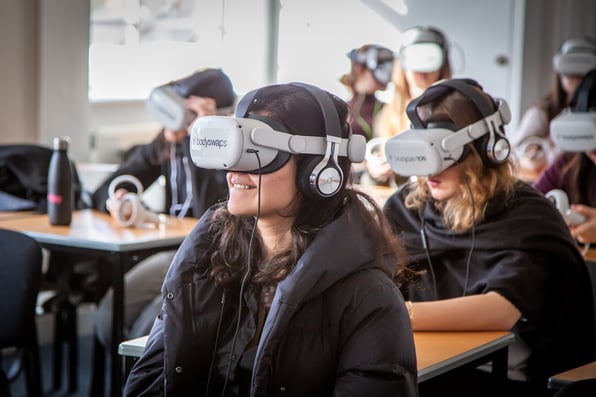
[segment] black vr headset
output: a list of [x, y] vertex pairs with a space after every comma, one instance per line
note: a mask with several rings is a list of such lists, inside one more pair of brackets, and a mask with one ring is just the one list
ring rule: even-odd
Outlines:
[[576, 75], [583, 76], [590, 70], [596, 67], [596, 41], [590, 39], [586, 37], [579, 37], [569, 39], [564, 42], [559, 50], [553, 57], [553, 67], [557, 73], [565, 75]]
[[304, 89], [315, 98], [321, 109], [325, 122], [325, 136], [294, 135], [287, 132], [283, 125], [272, 118], [247, 113], [248, 108], [257, 95], [259, 90], [254, 90], [245, 95], [239, 103], [236, 112], [236, 117], [208, 116], [199, 118], [192, 124], [190, 137], [191, 157], [195, 165], [202, 168], [266, 174], [277, 170], [287, 163], [292, 154], [302, 154], [319, 155], [308, 169], [304, 170], [306, 183], [315, 195], [321, 197], [330, 197], [339, 191], [344, 181], [344, 176], [338, 161], [339, 156], [347, 157], [351, 162], [361, 162], [364, 158], [366, 142], [364, 136], [349, 134], [347, 138], [342, 138], [342, 125], [330, 94], [316, 87], [301, 83], [290, 83]]
[[[510, 146], [504, 132], [504, 125], [510, 121], [511, 116], [508, 104], [502, 99], [493, 100], [494, 107], [489, 105], [474, 87], [482, 89], [473, 79], [453, 79], [438, 82], [431, 86], [419, 97], [409, 103], [406, 110], [412, 125], [412, 129], [407, 130], [389, 139], [385, 145], [385, 154], [394, 172], [403, 176], [431, 176], [439, 173], [462, 160], [467, 153], [466, 145], [473, 142], [485, 166], [494, 167], [505, 162], [509, 156]], [[418, 114], [418, 107], [439, 99], [454, 91], [458, 91], [470, 100], [483, 117], [482, 119], [462, 128], [451, 122], [423, 123]]]
[[596, 150], [596, 69], [593, 69], [585, 75], [574, 93], [570, 107], [564, 110], [550, 122], [550, 134], [556, 146], [563, 151], [570, 152], [584, 152]]
[[382, 85], [387, 85], [391, 80], [393, 68], [394, 57], [394, 53], [387, 48], [376, 45], [370, 45], [366, 50], [358, 49], [353, 49], [347, 54], [351, 61], [355, 63], [365, 65], [367, 69], [371, 71], [375, 80]]

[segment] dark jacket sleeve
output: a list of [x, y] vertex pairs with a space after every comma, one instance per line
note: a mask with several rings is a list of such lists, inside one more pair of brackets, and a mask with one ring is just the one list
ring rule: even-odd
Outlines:
[[96, 190], [92, 195], [92, 207], [100, 211], [106, 212], [105, 202], [109, 195], [109, 185], [112, 180], [118, 176], [128, 174], [137, 177], [145, 188], [149, 187], [162, 173], [162, 166], [163, 160], [161, 155], [164, 149], [165, 145], [163, 134], [159, 134], [151, 143], [138, 146], [118, 168], [115, 172], [108, 177]]
[[134, 365], [126, 381], [124, 389], [123, 396], [139, 397], [144, 396], [164, 396], [164, 345], [163, 320], [158, 317], [155, 321], [150, 333], [147, 344], [141, 356]]
[[417, 375], [413, 336], [411, 325], [401, 294], [396, 286], [389, 281], [386, 276], [379, 271], [369, 270], [362, 277], [364, 281], [355, 286], [354, 310], [345, 318], [346, 329], [342, 337], [342, 351], [338, 367], [338, 375], [332, 396], [392, 396], [413, 397], [417, 396]]

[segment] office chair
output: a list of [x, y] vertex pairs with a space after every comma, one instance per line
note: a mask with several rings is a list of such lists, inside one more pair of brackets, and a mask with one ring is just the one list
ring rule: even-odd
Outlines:
[[24, 371], [28, 396], [42, 396], [42, 386], [39, 349], [35, 319], [36, 313], [36, 300], [40, 288], [42, 269], [42, 253], [41, 246], [32, 238], [22, 233], [10, 230], [0, 229], [0, 317], [3, 323], [0, 329], [0, 348], [17, 347], [17, 354], [7, 374], [9, 382], [13, 381]]
[[[47, 212], [47, 190], [49, 165], [53, 150], [47, 146], [32, 144], [2, 144], [0, 148], [0, 190], [2, 194], [0, 202], [0, 210], [10, 211], [19, 210], [36, 210], [43, 213]], [[55, 255], [51, 253], [49, 269], [42, 274], [41, 290], [52, 290], [56, 293], [48, 300], [40, 303], [37, 309], [38, 314], [51, 314], [55, 316], [54, 341], [53, 388], [58, 390], [61, 386], [62, 374], [62, 350], [64, 345], [68, 346], [70, 360], [68, 368], [69, 378], [69, 392], [77, 389], [77, 349], [78, 343], [76, 331], [77, 315], [72, 285], [81, 285], [80, 280], [74, 280], [72, 269], [74, 261], [71, 257], [68, 264], [63, 258], [56, 260]], [[72, 162], [73, 180], [73, 188], [75, 196], [76, 208], [84, 208], [82, 184], [75, 166]]]

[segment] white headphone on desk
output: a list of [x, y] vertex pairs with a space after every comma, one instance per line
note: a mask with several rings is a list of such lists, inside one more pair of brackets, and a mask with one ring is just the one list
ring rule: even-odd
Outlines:
[[[135, 177], [131, 175], [121, 175], [113, 179], [109, 186], [109, 199], [113, 202], [117, 203], [117, 209], [111, 213], [115, 220], [123, 227], [143, 227], [147, 224], [157, 224], [161, 223], [159, 215], [145, 208], [139, 196], [143, 191], [142, 183]], [[121, 198], [116, 198], [116, 193], [117, 187], [124, 183], [128, 183], [134, 185], [136, 193], [131, 192], [124, 194]]]

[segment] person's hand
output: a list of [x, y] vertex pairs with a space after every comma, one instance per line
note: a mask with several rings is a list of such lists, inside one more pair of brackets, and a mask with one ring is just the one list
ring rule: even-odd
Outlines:
[[577, 204], [573, 204], [571, 207], [572, 210], [586, 217], [586, 221], [578, 225], [569, 227], [572, 236], [578, 241], [583, 244], [596, 243], [596, 208], [590, 207], [585, 205]]
[[114, 216], [118, 215], [118, 211], [121, 210], [121, 216], [125, 219], [129, 219], [132, 214], [132, 208], [129, 206], [124, 208], [120, 208], [122, 203], [119, 203], [120, 199], [128, 192], [126, 189], [121, 188], [114, 191], [114, 198], [108, 198], [106, 201], [106, 208], [109, 213]]
[[389, 163], [387, 162], [382, 163], [374, 162], [367, 162], [366, 167], [367, 167], [367, 171], [371, 177], [376, 181], [380, 183], [384, 183], [388, 181], [391, 176], [392, 176], [393, 172]]
[[186, 107], [196, 113], [197, 117], [201, 117], [211, 115], [215, 115], [217, 111], [216, 101], [212, 98], [206, 97], [190, 96], [185, 100]]

